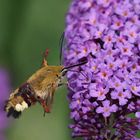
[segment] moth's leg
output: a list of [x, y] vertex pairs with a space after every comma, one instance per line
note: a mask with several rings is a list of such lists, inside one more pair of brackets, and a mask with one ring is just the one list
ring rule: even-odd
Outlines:
[[54, 93], [55, 91], [53, 86], [55, 85], [53, 83], [48, 90], [49, 92], [46, 99], [45, 99], [41, 101], [42, 103], [42, 105], [44, 109], [44, 115], [46, 113], [50, 113], [51, 111], [51, 109], [53, 101]]
[[44, 112], [49, 113], [50, 113], [50, 109], [46, 104], [46, 100], [40, 99], [39, 100], [39, 101], [42, 106], [44, 110]]
[[68, 86], [68, 83], [66, 79], [62, 78], [60, 78], [60, 80], [58, 84], [58, 87], [66, 85], [64, 86]]
[[42, 67], [47, 66], [48, 66], [47, 60], [46, 59], [48, 55], [49, 50], [47, 48], [46, 50], [43, 54]]
[[67, 83], [60, 83], [59, 82], [58, 87], [66, 85], [67, 87]]
[[46, 113], [50, 113], [51, 111], [50, 107], [46, 106], [44, 108], [44, 112]]
[[54, 97], [54, 92], [51, 92], [51, 94], [50, 92], [46, 101], [47, 106], [49, 110], [50, 113], [51, 111]]
[[53, 95], [54, 97], [53, 93], [49, 93], [47, 98], [46, 99], [42, 99], [38, 97], [38, 101], [39, 101], [43, 108], [45, 113], [50, 113], [51, 112], [51, 108], [53, 101]]
[[68, 82], [62, 82], [64, 83], [60, 83], [59, 82], [58, 87], [66, 85], [64, 86], [67, 86], [70, 90], [75, 92]]

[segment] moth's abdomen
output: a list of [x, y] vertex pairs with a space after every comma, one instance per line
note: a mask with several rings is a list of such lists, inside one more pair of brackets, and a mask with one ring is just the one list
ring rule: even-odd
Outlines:
[[21, 113], [24, 109], [28, 108], [28, 104], [25, 102], [23, 97], [21, 96], [15, 96], [17, 95], [14, 96], [8, 100], [6, 104], [5, 109], [7, 113], [8, 118], [9, 116], [13, 116], [14, 118], [18, 118], [21, 114]]
[[26, 83], [19, 88], [20, 89], [15, 90], [15, 92], [10, 95], [10, 97], [5, 106], [5, 110], [6, 110], [8, 118], [10, 116], [12, 116], [15, 118], [18, 118], [24, 110], [31, 106], [32, 105], [36, 103], [36, 99], [34, 97], [33, 91], [29, 83]]

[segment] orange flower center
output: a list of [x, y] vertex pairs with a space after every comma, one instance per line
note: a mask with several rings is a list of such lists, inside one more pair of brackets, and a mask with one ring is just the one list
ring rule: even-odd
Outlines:
[[118, 96], [122, 97], [123, 95], [120, 91], [118, 95]]
[[103, 77], [106, 77], [108, 75], [106, 74], [108, 73], [104, 72], [102, 73]]

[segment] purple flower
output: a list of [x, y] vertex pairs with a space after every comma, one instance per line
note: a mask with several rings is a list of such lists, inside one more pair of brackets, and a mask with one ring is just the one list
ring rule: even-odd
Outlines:
[[137, 118], [140, 118], [140, 112], [136, 112], [135, 115]]
[[0, 140], [5, 140], [4, 132], [6, 128], [8, 125], [8, 120], [6, 116], [6, 114], [4, 110], [5, 101], [6, 101], [9, 95], [10, 91], [10, 82], [8, 74], [5, 69], [0, 68]]
[[110, 101], [108, 100], [106, 100], [102, 102], [103, 106], [104, 107], [99, 106], [98, 108], [97, 106], [96, 112], [98, 113], [102, 113], [104, 117], [106, 117], [111, 116], [109, 115], [113, 112], [116, 112], [118, 108], [115, 104], [110, 106]]
[[101, 86], [97, 87], [97, 85], [94, 89], [92, 85], [90, 85], [89, 89], [89, 93], [91, 97], [97, 97], [97, 100], [104, 100], [106, 97], [107, 92], [108, 94], [109, 89], [107, 88], [108, 87], [104, 88]]
[[103, 36], [104, 46], [107, 47], [111, 44], [114, 44], [112, 43], [116, 41], [115, 35], [115, 32], [111, 30], [107, 33], [109, 34]]
[[112, 19], [113, 20], [112, 23], [111, 27], [113, 30], [117, 30], [124, 26], [123, 21], [116, 16], [113, 16]]
[[[138, 140], [136, 133], [140, 130], [140, 57], [140, 0], [73, 0], [66, 18], [66, 25], [65, 36], [67, 44], [64, 50], [64, 65], [67, 66], [80, 63], [85, 58], [89, 61], [82, 66], [76, 67], [67, 73], [69, 91], [68, 98], [70, 102], [71, 117], [75, 122], [69, 127], [73, 129], [72, 137], [81, 137], [87, 140]], [[133, 119], [130, 114], [135, 114]]]
[[133, 94], [137, 96], [140, 96], [140, 85], [135, 85], [137, 84], [133, 83], [130, 85], [130, 89]]
[[118, 99], [119, 101], [119, 105], [121, 106], [125, 105], [125, 104], [129, 101], [127, 100], [131, 98], [131, 94], [128, 90], [124, 91], [123, 90], [119, 90], [117, 91], [113, 91], [111, 94], [111, 98], [114, 99]]
[[137, 38], [138, 38], [138, 34], [137, 30], [138, 30], [137, 26], [135, 26], [135, 25], [131, 23], [131, 25], [130, 25], [125, 29], [124, 34], [127, 38], [128, 36], [128, 40], [130, 43], [134, 43]]
[[97, 3], [98, 4], [104, 7], [108, 7], [112, 0], [98, 0]]

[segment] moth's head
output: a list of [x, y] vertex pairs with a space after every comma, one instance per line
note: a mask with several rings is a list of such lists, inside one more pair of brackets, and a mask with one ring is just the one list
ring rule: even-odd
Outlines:
[[62, 65], [58, 66], [54, 66], [54, 69], [52, 66], [52, 72], [56, 74], [57, 77], [62, 77], [64, 75], [62, 75], [64, 67], [65, 66], [60, 66]]
[[61, 76], [64, 77], [68, 71], [69, 70], [64, 68], [66, 67], [63, 67], [62, 71], [61, 69]]
[[55, 72], [61, 73], [63, 71], [64, 67], [65, 66], [60, 66], [62, 65], [58, 66], [55, 66], [55, 70], [54, 68]]

